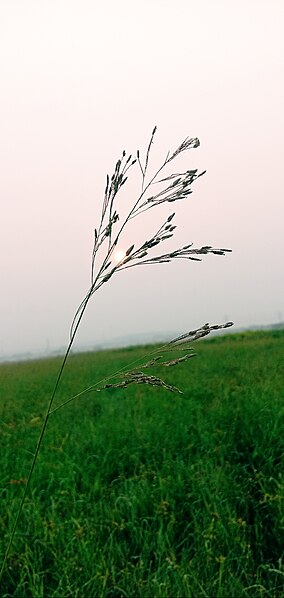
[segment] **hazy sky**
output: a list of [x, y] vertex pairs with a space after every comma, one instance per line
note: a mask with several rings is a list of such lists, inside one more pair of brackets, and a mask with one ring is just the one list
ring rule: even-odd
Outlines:
[[[172, 169], [197, 168], [208, 171], [193, 187], [193, 193], [185, 202], [175, 205], [177, 215], [176, 246], [193, 241], [196, 246], [207, 244], [232, 248], [233, 253], [225, 257], [205, 256], [201, 263], [186, 262], [128, 270], [112, 279], [92, 301], [76, 341], [80, 345], [142, 332], [185, 331], [208, 321], [212, 323], [234, 320], [236, 327], [276, 322], [284, 319], [283, 251], [284, 125], [284, 4], [283, 0], [146, 0], [142, 2], [126, 0], [0, 0], [0, 55], [1, 89], [0, 98], [1, 288], [0, 303], [1, 322], [0, 355], [45, 349], [53, 350], [66, 344], [73, 315], [89, 285], [93, 231], [98, 222], [106, 176], [124, 149], [133, 153], [146, 147], [154, 124], [158, 127], [152, 158], [154, 167], [187, 136], [199, 138], [202, 146], [183, 155]], [[137, 220], [136, 229], [125, 236], [127, 247], [138, 238], [149, 238], [159, 223], [173, 210], [170, 204], [146, 220]], [[124, 197], [135, 197], [139, 188], [133, 179], [125, 189]]]

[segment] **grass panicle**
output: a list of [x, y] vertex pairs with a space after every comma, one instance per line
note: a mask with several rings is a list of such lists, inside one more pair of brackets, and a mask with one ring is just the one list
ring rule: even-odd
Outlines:
[[[136, 248], [134, 239], [121, 260], [117, 263], [114, 258], [114, 252], [128, 225], [133, 219], [140, 218], [146, 212], [164, 204], [172, 204], [188, 198], [192, 192], [192, 185], [205, 173], [194, 170], [188, 170], [164, 176], [164, 169], [184, 152], [199, 147], [198, 138], [187, 138], [171, 153], [169, 152], [160, 167], [150, 177], [148, 174], [152, 148], [156, 132], [156, 126], [152, 132], [144, 160], [138, 150], [135, 158], [123, 151], [121, 158], [116, 162], [113, 175], [107, 175], [100, 219], [95, 229], [91, 260], [91, 279], [90, 286], [73, 319], [70, 330], [70, 339], [54, 385], [41, 428], [27, 479], [27, 481], [11, 532], [0, 572], [1, 580], [24, 505], [50, 416], [56, 411], [74, 399], [100, 389], [102, 383], [102, 388], [123, 388], [133, 384], [157, 386], [172, 392], [181, 392], [178, 388], [164, 381], [154, 374], [147, 374], [136, 369], [123, 369], [84, 390], [55, 408], [54, 402], [74, 340], [88, 304], [94, 294], [115, 275], [122, 271], [136, 266], [168, 263], [177, 259], [198, 260], [207, 254], [225, 255], [230, 249], [221, 249], [206, 245], [195, 249], [191, 243], [171, 251], [153, 255], [159, 245], [172, 238], [176, 232], [174, 221], [174, 212], [140, 245]], [[126, 216], [121, 219], [120, 212], [119, 195], [135, 165], [141, 172], [141, 188]], [[200, 329], [174, 339], [169, 346], [164, 348], [164, 352], [202, 337], [214, 330], [229, 326], [231, 322], [224, 325], [211, 326], [207, 324]], [[152, 362], [144, 363], [144, 368], [151, 365], [172, 366], [183, 363], [193, 356], [192, 352], [160, 362], [160, 358]], [[107, 379], [112, 377], [113, 381]]]

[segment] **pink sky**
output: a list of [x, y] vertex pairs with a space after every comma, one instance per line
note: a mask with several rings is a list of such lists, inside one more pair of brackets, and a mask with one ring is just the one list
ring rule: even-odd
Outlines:
[[[233, 253], [225, 257], [207, 256], [202, 263], [181, 263], [123, 272], [97, 295], [87, 314], [78, 337], [78, 346], [142, 332], [185, 331], [208, 321], [213, 324], [227, 319], [235, 321], [236, 327], [267, 324], [284, 320], [283, 252], [284, 246], [283, 170], [284, 40], [284, 3], [280, 0], [241, 0], [237, 2], [202, 0], [176, 0], [133, 2], [127, 0], [103, 2], [80, 0], [4, 0], [0, 6], [1, 133], [0, 137], [1, 259], [1, 308], [0, 356], [49, 348], [53, 350], [66, 344], [72, 317], [88, 286], [93, 230], [97, 223], [106, 176], [124, 148], [131, 153], [146, 147], [153, 125], [159, 126], [152, 156], [155, 165], [187, 136], [200, 137], [201, 147], [183, 156], [176, 167], [207, 169], [207, 174], [194, 184], [192, 196], [177, 207], [176, 245], [193, 241], [196, 246], [207, 244], [233, 248]], [[159, 219], [158, 213], [144, 230], [142, 222], [126, 241], [130, 244], [143, 235], [148, 238]], [[135, 197], [138, 188], [129, 182], [129, 197]]]

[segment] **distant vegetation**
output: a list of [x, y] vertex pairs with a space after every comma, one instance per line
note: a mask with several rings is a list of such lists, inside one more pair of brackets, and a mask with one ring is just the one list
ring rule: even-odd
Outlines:
[[[107, 597], [176, 598], [193, 597], [279, 597], [284, 595], [283, 535], [283, 485], [284, 391], [283, 378], [284, 330], [235, 334], [200, 342], [196, 345], [198, 356], [189, 364], [167, 369], [166, 382], [183, 390], [183, 395], [166, 392], [163, 388], [134, 386], [93, 393], [78, 399], [50, 416], [52, 425], [48, 427], [2, 581], [1, 597], [66, 598]], [[59, 358], [0, 366], [1, 388], [0, 418], [1, 500], [0, 533], [2, 559], [28, 473], [42, 421], [60, 362]], [[145, 354], [145, 347], [71, 355], [56, 400], [59, 404], [81, 389]]]

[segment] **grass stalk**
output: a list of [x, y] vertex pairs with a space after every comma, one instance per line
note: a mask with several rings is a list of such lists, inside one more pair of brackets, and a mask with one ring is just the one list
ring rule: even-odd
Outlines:
[[[161, 166], [148, 178], [149, 159], [156, 130], [156, 126], [152, 132], [148, 146], [144, 166], [138, 150], [135, 160], [124, 152], [117, 162], [112, 176], [107, 175], [106, 185], [99, 226], [95, 229], [91, 263], [91, 286], [76, 312], [71, 325], [70, 338], [48, 405], [40, 432], [20, 504], [12, 527], [0, 572], [0, 581], [3, 575], [11, 548], [29, 489], [50, 416], [70, 402], [94, 390], [127, 387], [131, 384], [146, 384], [161, 387], [173, 392], [181, 392], [178, 388], [164, 382], [162, 378], [146, 373], [145, 369], [158, 366], [165, 367], [175, 366], [194, 356], [188, 343], [205, 336], [214, 330], [231, 326], [231, 321], [225, 324], [210, 326], [206, 324], [198, 329], [184, 334], [163, 346], [150, 352], [137, 367], [137, 360], [125, 367], [120, 369], [70, 398], [57, 407], [53, 408], [54, 401], [72, 347], [79, 327], [91, 297], [114, 275], [125, 269], [143, 265], [166, 263], [179, 259], [199, 261], [206, 254], [225, 255], [230, 249], [213, 248], [210, 244], [195, 249], [191, 243], [171, 251], [153, 255], [160, 244], [173, 237], [176, 227], [173, 223], [174, 213], [161, 223], [157, 231], [153, 233], [137, 248], [134, 242], [125, 253], [124, 257], [116, 264], [113, 258], [113, 254], [124, 231], [130, 221], [140, 216], [146, 211], [164, 204], [179, 202], [187, 199], [192, 192], [191, 186], [204, 172], [199, 173], [195, 170], [189, 170], [165, 176], [157, 180], [163, 170], [183, 152], [199, 146], [199, 139], [187, 137], [173, 153], [169, 152]], [[141, 190], [124, 220], [119, 224], [120, 217], [116, 207], [118, 194], [128, 178], [128, 173], [136, 163], [141, 170]], [[103, 251], [101, 262], [96, 266]], [[175, 355], [168, 356], [174, 351]]]

